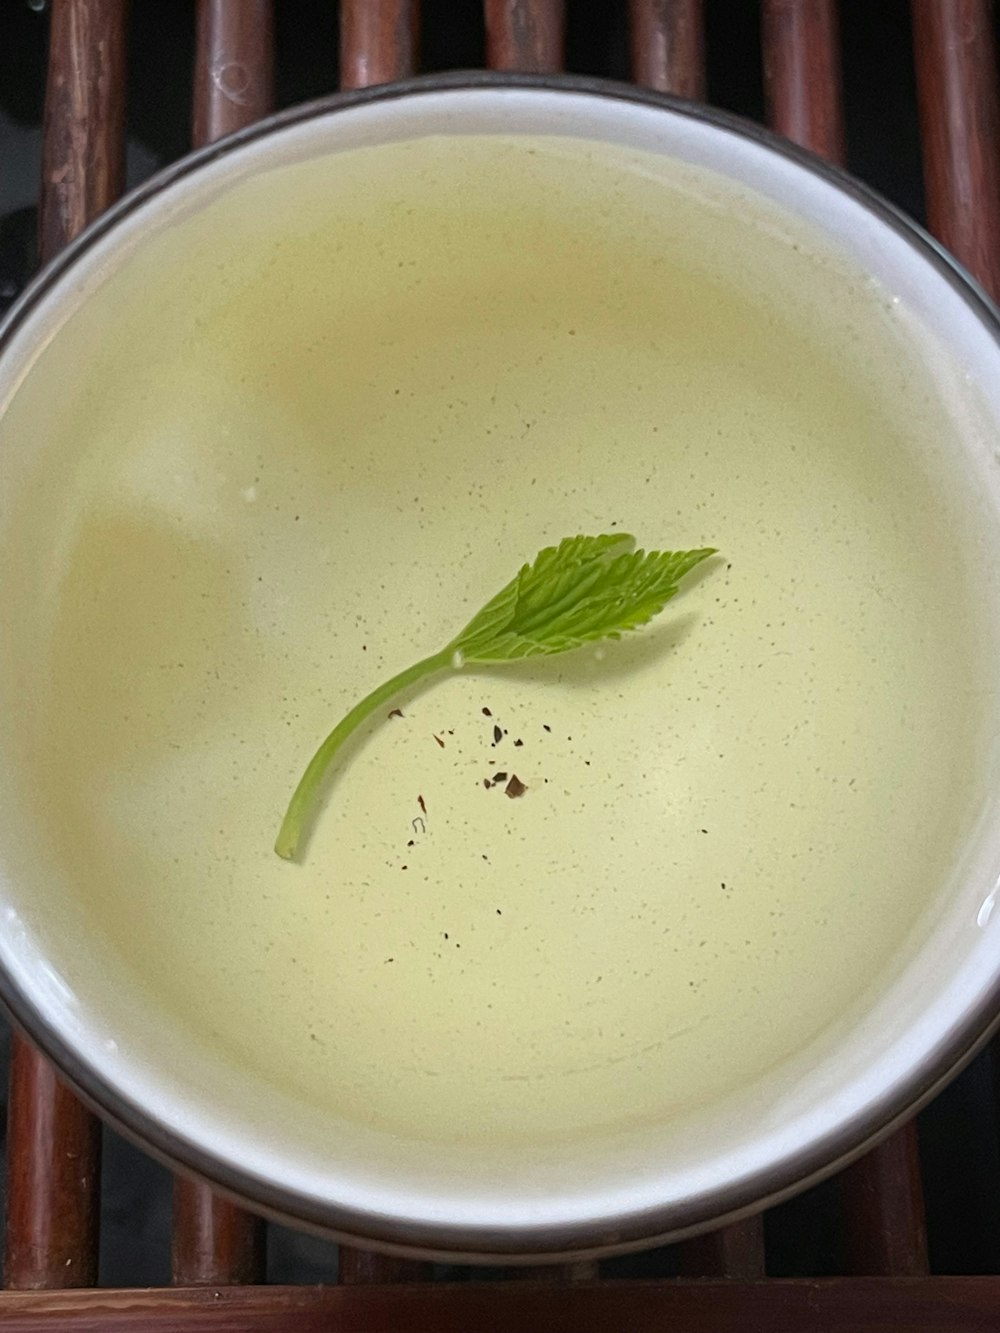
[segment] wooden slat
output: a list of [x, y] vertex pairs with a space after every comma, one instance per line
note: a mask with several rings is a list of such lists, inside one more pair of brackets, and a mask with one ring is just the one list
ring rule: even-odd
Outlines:
[[[565, 52], [565, 0], [484, 0], [487, 64], [493, 70], [541, 74], [558, 72], [563, 69]], [[511, 1268], [507, 1276], [516, 1284], [536, 1284], [543, 1281], [556, 1284], [575, 1283], [596, 1277], [598, 1270], [597, 1262], [582, 1261], [573, 1263]]]
[[341, 0], [340, 49], [341, 86], [346, 89], [356, 89], [389, 82], [411, 76], [416, 70], [418, 54], [419, 0]]
[[176, 1177], [174, 1181], [171, 1262], [172, 1281], [179, 1286], [216, 1286], [222, 1284], [245, 1284], [263, 1282], [265, 1273], [265, 1231], [263, 1221], [217, 1195], [204, 1183]]
[[[416, 0], [341, 0], [340, 53], [340, 85], [346, 89], [360, 88], [389, 82], [412, 75], [416, 69], [418, 45], [419, 5]], [[430, 1280], [434, 1265], [341, 1245], [339, 1252], [339, 1283], [349, 1287], [398, 1282]]]
[[[930, 228], [995, 298], [1000, 301], [1000, 98], [991, 0], [911, 0], [911, 6], [927, 212]], [[994, 1060], [1000, 1059], [1000, 1047], [994, 1046]]]
[[931, 229], [994, 297], [1000, 301], [1000, 117], [993, 6], [990, 0], [911, 0], [928, 219]]
[[890, 1329], [916, 1333], [980, 1333], [1000, 1327], [1000, 1279], [980, 1276], [891, 1279], [774, 1280], [752, 1283], [614, 1281], [574, 1284], [480, 1283], [397, 1286], [232, 1288], [216, 1290], [138, 1290], [0, 1294], [0, 1324], [7, 1333], [230, 1333], [449, 1333], [664, 1333], [728, 1333], [763, 1330], [767, 1333], [883, 1333]]
[[845, 1260], [848, 1273], [859, 1275], [919, 1276], [928, 1272], [927, 1242], [916, 1123], [911, 1122], [841, 1174], [839, 1182], [845, 1217]]
[[[96, 1282], [98, 1250], [100, 1126], [58, 1079], [51, 1065], [19, 1035], [13, 1038], [7, 1134], [8, 1172], [4, 1275], [6, 1286], [19, 1289], [81, 1287]], [[52, 7], [44, 122], [39, 242], [42, 259], [50, 259], [118, 196], [124, 181], [124, 119], [127, 0], [56, 0]]]
[[339, 1283], [352, 1286], [361, 1285], [429, 1281], [433, 1274], [433, 1264], [415, 1260], [406, 1259], [342, 1245], [339, 1252]]
[[121, 194], [124, 181], [124, 125], [127, 0], [56, 0], [52, 7], [43, 135], [43, 174], [40, 205], [40, 249], [43, 260], [50, 258]]
[[7, 1287], [17, 1289], [84, 1287], [97, 1281], [101, 1130], [99, 1123], [58, 1080], [52, 1067], [25, 1039], [14, 1036], [11, 1060], [11, 1088], [8, 1112], [8, 1169], [4, 1280]]
[[770, 122], [787, 137], [838, 164], [845, 160], [845, 139], [836, 0], [763, 0], [762, 27], [765, 86]]
[[[244, 127], [272, 111], [274, 91], [274, 17], [272, 0], [198, 0], [193, 98], [192, 141], [197, 148]], [[174, 1181], [171, 1261], [172, 1281], [185, 1286], [256, 1283], [264, 1280], [266, 1236], [263, 1221], [214, 1193], [207, 1184], [178, 1176]]]
[[256, 121], [272, 110], [274, 94], [274, 53], [273, 0], [198, 0], [194, 85], [193, 140], [195, 146], [206, 144]]
[[554, 1264], [509, 1267], [504, 1270], [506, 1278], [513, 1281], [529, 1283], [550, 1282], [558, 1283], [591, 1281], [599, 1276], [599, 1263], [595, 1260], [580, 1260]]
[[[632, 74], [637, 83], [676, 95], [695, 99], [704, 98], [706, 83], [703, 0], [631, 0], [630, 7]], [[686, 1276], [753, 1279], [763, 1276], [765, 1271], [764, 1235], [762, 1218], [754, 1217], [684, 1243], [680, 1247], [680, 1271]]]
[[752, 1280], [764, 1277], [766, 1269], [763, 1218], [758, 1215], [683, 1243], [680, 1248], [681, 1273], [685, 1277], [698, 1277]]
[[[838, 164], [844, 160], [844, 133], [837, 5], [831, 0], [762, 0], [762, 38], [769, 119], [774, 130]], [[909, 1125], [857, 1162], [841, 1178], [847, 1261], [851, 1271], [864, 1274], [915, 1275], [927, 1272], [926, 1230], [914, 1124]]]
[[565, 40], [565, 0], [485, 0], [484, 8], [487, 44], [487, 63], [491, 69], [527, 73], [549, 73], [563, 69]]
[[[565, 51], [565, 0], [485, 0], [486, 57], [489, 68], [500, 71], [542, 74], [563, 70]], [[506, 1275], [514, 1284], [535, 1285], [543, 1281], [558, 1285], [581, 1282], [597, 1277], [598, 1263], [585, 1261], [509, 1268]]]
[[704, 99], [706, 87], [703, 0], [630, 0], [630, 35], [632, 74], [635, 82], [659, 91], [691, 99]]

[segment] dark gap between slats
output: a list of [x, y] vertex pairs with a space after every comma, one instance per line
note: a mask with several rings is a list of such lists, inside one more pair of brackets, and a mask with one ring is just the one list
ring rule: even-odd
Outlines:
[[766, 1212], [764, 1221], [768, 1276], [778, 1278], [808, 1275], [818, 1277], [834, 1276], [845, 1273], [844, 1230], [839, 1190], [835, 1179], [823, 1183]]
[[705, 38], [707, 69], [707, 100], [710, 104], [749, 118], [762, 122], [765, 114], [761, 45], [760, 18], [758, 4], [743, 0], [705, 0]]
[[919, 1116], [920, 1149], [931, 1272], [947, 1274], [1000, 1273], [1000, 1104], [993, 1081], [995, 1050], [985, 1052]]
[[628, 39], [628, 7], [624, 0], [568, 0], [566, 18], [566, 70], [570, 72], [627, 81], [630, 77]]
[[422, 72], [436, 72], [446, 70], [483, 68], [485, 60], [486, 38], [483, 7], [479, 0], [422, 0], [420, 46]]
[[669, 1246], [653, 1250], [620, 1256], [602, 1261], [600, 1267], [601, 1278], [609, 1279], [622, 1278], [645, 1279], [678, 1277], [680, 1270], [680, 1246]]
[[[24, 5], [10, 5], [0, 18], [0, 184], [0, 316], [9, 307], [36, 266], [37, 199], [41, 165], [41, 123], [45, 85], [47, 20]], [[0, 1105], [5, 1111], [7, 1093], [4, 1081]]]
[[879, 0], [879, 4], [841, 2], [841, 52], [849, 170], [882, 193], [923, 224], [925, 214], [909, 6], [906, 0]]
[[337, 1246], [332, 1242], [270, 1222], [266, 1232], [266, 1262], [267, 1282], [273, 1284], [299, 1284], [332, 1283], [336, 1277], [338, 1265]]
[[103, 1287], [166, 1286], [170, 1281], [172, 1178], [167, 1169], [149, 1157], [131, 1143], [106, 1127], [103, 1132], [102, 1201], [98, 1285]]
[[278, 0], [275, 6], [275, 98], [277, 108], [290, 106], [335, 92], [339, 82], [339, 6], [334, 0], [297, 0], [292, 4]]
[[189, 3], [164, 4], [159, 0], [131, 0], [131, 10], [126, 128], [129, 156], [128, 187], [188, 152], [190, 144], [194, 51], [194, 5]]

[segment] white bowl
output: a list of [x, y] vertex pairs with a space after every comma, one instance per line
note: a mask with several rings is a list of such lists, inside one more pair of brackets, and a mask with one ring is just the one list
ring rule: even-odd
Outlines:
[[[262, 1211], [333, 1234], [409, 1253], [510, 1260], [620, 1251], [697, 1232], [782, 1197], [842, 1165], [918, 1107], [986, 1040], [995, 1023], [1000, 992], [1000, 914], [992, 914], [1000, 869], [996, 691], [986, 686], [967, 704], [979, 730], [967, 746], [968, 767], [942, 775], [942, 850], [936, 890], [888, 961], [869, 976], [860, 962], [856, 1005], [784, 1059], [694, 1111], [553, 1136], [451, 1144], [303, 1105], [288, 1088], [227, 1060], [160, 1007], [74, 897], [72, 857], [53, 851], [29, 774], [45, 689], [31, 673], [46, 657], [51, 624], [33, 611], [66, 574], [66, 553], [45, 529], [52, 516], [80, 508], [87, 450], [68, 457], [66, 414], [87, 390], [85, 342], [60, 362], [59, 347], [85, 326], [96, 347], [114, 338], [119, 309], [95, 305], [95, 294], [163, 237], [247, 179], [355, 148], [441, 136], [556, 136], [566, 144], [610, 144], [667, 181], [714, 173], [726, 210], [745, 208], [748, 259], [754, 263], [765, 231], [776, 253], [813, 237], [812, 264], [844, 264], [864, 288], [857, 310], [879, 309], [924, 375], [922, 410], [944, 413], [955, 429], [940, 441], [912, 437], [912, 470], [930, 486], [944, 476], [938, 521], [948, 529], [969, 654], [982, 656], [984, 681], [1000, 662], [1000, 526], [996, 439], [1000, 438], [1000, 346], [997, 313], [974, 283], [918, 228], [850, 178], [760, 130], [714, 112], [612, 84], [469, 76], [416, 81], [293, 109], [177, 164], [112, 209], [43, 273], [9, 317], [1, 338], [0, 585], [9, 613], [0, 660], [0, 742], [8, 759], [0, 776], [0, 993], [13, 1016], [100, 1112], [169, 1163], [193, 1170]], [[711, 633], [699, 626], [696, 646], [704, 661], [713, 653]], [[927, 660], [956, 647], [935, 643], [930, 626]], [[535, 551], [510, 550], [504, 574]], [[151, 376], [169, 350], [169, 338], [152, 353]], [[309, 726], [296, 739], [297, 750], [320, 738]], [[914, 582], [926, 574], [914, 549]], [[861, 800], [888, 802], [890, 789]], [[628, 451], [609, 449], [612, 467]], [[169, 882], [160, 911], [171, 911]], [[446, 565], [462, 554], [445, 546]]]

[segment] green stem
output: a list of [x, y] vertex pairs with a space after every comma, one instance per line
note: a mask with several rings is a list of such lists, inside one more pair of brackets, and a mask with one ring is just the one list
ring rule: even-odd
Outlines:
[[292, 796], [275, 843], [275, 850], [279, 856], [291, 860], [295, 857], [307, 815], [323, 780], [338, 751], [356, 729], [376, 710], [402, 691], [426, 677], [451, 665], [453, 652], [450, 645], [441, 652], [417, 662], [377, 687], [350, 710], [321, 744], [307, 766]]

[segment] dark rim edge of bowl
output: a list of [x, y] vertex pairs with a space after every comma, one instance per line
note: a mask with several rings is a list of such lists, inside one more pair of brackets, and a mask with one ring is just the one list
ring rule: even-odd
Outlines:
[[[539, 1262], [614, 1254], [665, 1244], [727, 1224], [779, 1202], [844, 1168], [928, 1103], [1000, 1028], [1000, 974], [979, 1005], [969, 1012], [947, 1046], [929, 1057], [925, 1069], [866, 1116], [847, 1123], [781, 1164], [680, 1206], [668, 1205], [614, 1217], [538, 1227], [468, 1228], [447, 1223], [413, 1222], [314, 1200], [218, 1160], [115, 1090], [100, 1072], [78, 1057], [0, 965], [0, 1004], [13, 1021], [54, 1064], [91, 1108], [116, 1129], [168, 1167], [197, 1175], [225, 1194], [281, 1222], [336, 1239], [406, 1256], [473, 1262]], [[475, 70], [435, 74], [371, 88], [334, 94], [288, 108], [168, 165], [104, 212], [35, 276], [0, 325], [0, 356], [37, 305], [93, 245], [152, 200], [205, 165], [282, 129], [369, 103], [447, 91], [520, 90], [576, 94], [640, 104], [706, 123], [766, 148], [839, 189], [894, 231], [948, 282], [1000, 345], [1000, 311], [976, 280], [922, 227], [888, 200], [841, 169], [755, 123], [716, 109], [627, 84], [589, 77], [499, 74]]]

